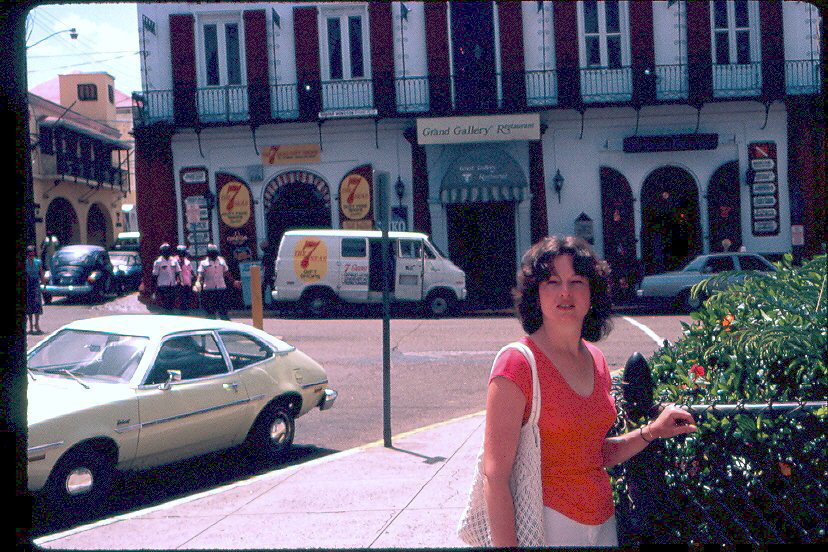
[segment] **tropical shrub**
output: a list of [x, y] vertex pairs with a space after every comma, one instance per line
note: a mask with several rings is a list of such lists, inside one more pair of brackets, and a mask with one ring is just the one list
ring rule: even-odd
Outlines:
[[[659, 496], [657, 512], [641, 513], [653, 521], [649, 528], [660, 528], [660, 540], [683, 542], [794, 542], [826, 540], [825, 506], [828, 501], [828, 443], [825, 436], [827, 408], [778, 409], [772, 403], [825, 401], [828, 396], [828, 378], [826, 372], [826, 335], [828, 331], [826, 277], [826, 256], [821, 256], [795, 267], [789, 255], [776, 265], [777, 272], [753, 274], [734, 284], [735, 274], [724, 274], [695, 286], [693, 293], [711, 293], [701, 310], [691, 314], [692, 324], [683, 324], [684, 336], [674, 344], [666, 343], [649, 359], [656, 401], [693, 405], [698, 431], [685, 437], [655, 443], [642, 455], [650, 464], [651, 491]], [[630, 468], [616, 474], [615, 489], [622, 511], [630, 508]], [[622, 424], [632, 429], [647, 421], [624, 414]], [[719, 287], [721, 278], [732, 284], [722, 291], [710, 291]], [[738, 405], [726, 412], [718, 405]], [[745, 407], [752, 404], [763, 404], [762, 408]]]

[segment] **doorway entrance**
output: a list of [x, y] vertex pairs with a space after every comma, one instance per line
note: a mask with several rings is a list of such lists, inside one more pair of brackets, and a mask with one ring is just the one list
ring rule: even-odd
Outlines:
[[679, 269], [702, 251], [702, 242], [697, 185], [692, 176], [686, 171], [677, 167], [662, 167], [652, 172], [644, 182], [641, 193], [642, 255], [645, 275]]
[[264, 202], [267, 209], [265, 215], [268, 242], [274, 247], [278, 246], [285, 231], [293, 229], [323, 229], [332, 227], [331, 217], [330, 198], [327, 184], [320, 177], [301, 171], [293, 171], [275, 177], [266, 187], [264, 193]]
[[458, 203], [446, 205], [447, 214], [448, 254], [452, 261], [466, 272], [467, 304], [473, 308], [507, 308], [512, 305], [511, 290], [515, 284], [516, 265], [515, 226], [515, 202], [502, 201], [498, 202]]

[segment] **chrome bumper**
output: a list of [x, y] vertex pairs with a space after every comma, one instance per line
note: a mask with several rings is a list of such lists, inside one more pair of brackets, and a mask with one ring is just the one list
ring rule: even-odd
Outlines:
[[320, 399], [319, 407], [322, 411], [330, 409], [333, 405], [337, 397], [337, 391], [327, 388], [324, 390], [324, 394], [321, 400]]
[[52, 296], [71, 296], [86, 295], [91, 293], [93, 289], [93, 285], [42, 285], [41, 288], [42, 292]]

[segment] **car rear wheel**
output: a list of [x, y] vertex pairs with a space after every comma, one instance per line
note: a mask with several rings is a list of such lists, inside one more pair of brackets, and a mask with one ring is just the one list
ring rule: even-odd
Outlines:
[[72, 508], [99, 506], [107, 496], [111, 487], [114, 477], [114, 469], [111, 459], [99, 450], [90, 448], [71, 451], [63, 457], [53, 471], [47, 484], [47, 492], [52, 500], [61, 507]]
[[336, 298], [332, 292], [324, 289], [316, 289], [306, 292], [302, 299], [303, 309], [306, 314], [314, 318], [321, 318], [330, 315], [336, 302]]
[[272, 405], [262, 412], [251, 433], [248, 443], [254, 454], [265, 459], [281, 459], [292, 446], [295, 433], [295, 422], [294, 417], [288, 408], [284, 405]]

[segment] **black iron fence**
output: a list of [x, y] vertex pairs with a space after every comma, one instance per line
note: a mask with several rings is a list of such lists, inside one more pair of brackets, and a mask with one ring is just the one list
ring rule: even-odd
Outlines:
[[[654, 443], [637, 456], [612, 470], [616, 497], [620, 544], [630, 546], [651, 543], [720, 543], [729, 544], [814, 543], [828, 540], [828, 527], [825, 516], [828, 499], [825, 420], [826, 401], [792, 403], [683, 405], [694, 414], [699, 430], [692, 434]], [[652, 383], [646, 361], [638, 354], [627, 363], [622, 381], [615, 386], [620, 415], [616, 430], [620, 433], [639, 426], [659, 408], [652, 401]]]

